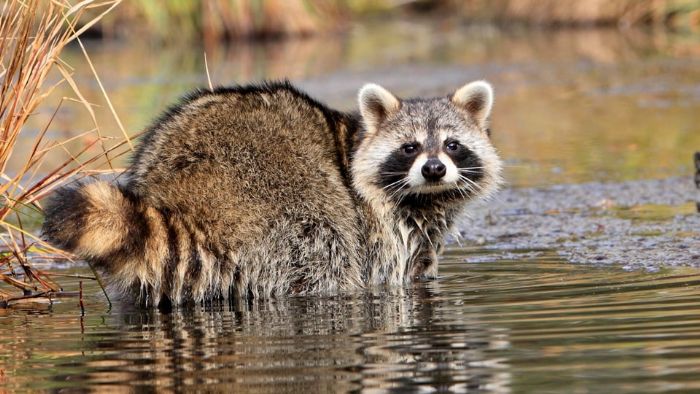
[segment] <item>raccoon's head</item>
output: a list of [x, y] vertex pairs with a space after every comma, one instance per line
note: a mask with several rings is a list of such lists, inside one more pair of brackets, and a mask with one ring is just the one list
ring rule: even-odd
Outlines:
[[488, 196], [497, 190], [500, 183], [501, 162], [490, 141], [488, 123], [493, 101], [493, 92], [491, 86], [482, 80], [465, 85], [449, 96], [429, 99], [409, 99], [401, 100], [385, 89], [375, 84], [367, 84], [359, 91], [359, 104], [364, 130], [353, 157], [352, 170], [354, 186], [363, 197], [371, 201], [402, 203], [460, 202]]

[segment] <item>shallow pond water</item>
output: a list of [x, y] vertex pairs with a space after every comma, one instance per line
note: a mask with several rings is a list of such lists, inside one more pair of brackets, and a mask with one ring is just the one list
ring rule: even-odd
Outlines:
[[168, 313], [137, 311], [119, 303], [109, 312], [95, 285], [86, 285], [85, 313], [82, 317], [76, 299], [64, 299], [52, 306], [0, 309], [0, 367], [4, 372], [5, 389], [140, 389], [159, 388], [258, 392], [373, 391], [390, 390], [424, 392], [440, 391], [517, 392], [659, 392], [670, 388], [687, 391], [700, 390], [700, 270], [686, 269], [664, 270], [653, 274], [616, 268], [571, 264], [550, 251], [516, 251], [496, 259], [488, 250], [451, 248], [441, 262], [441, 279], [399, 290], [384, 290], [335, 298], [299, 297], [240, 305], [209, 305]]

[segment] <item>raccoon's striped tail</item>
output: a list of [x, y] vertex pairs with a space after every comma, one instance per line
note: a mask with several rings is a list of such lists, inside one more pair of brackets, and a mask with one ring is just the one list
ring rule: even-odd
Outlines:
[[[45, 219], [42, 230], [44, 238], [55, 246], [75, 254], [107, 272], [111, 283], [118, 286], [123, 290], [132, 289], [143, 295], [159, 297], [162, 281], [162, 269], [168, 257], [167, 231], [162, 213], [124, 192], [117, 186], [104, 182], [93, 183], [79, 183], [74, 186], [59, 189], [49, 198], [45, 206]], [[147, 301], [158, 302], [152, 299]]]

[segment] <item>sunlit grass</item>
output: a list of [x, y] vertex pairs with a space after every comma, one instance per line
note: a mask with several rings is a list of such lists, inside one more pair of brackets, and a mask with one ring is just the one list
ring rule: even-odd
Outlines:
[[[132, 144], [122, 127], [124, 137], [118, 140], [103, 137], [98, 124], [75, 137], [64, 140], [54, 140], [47, 137], [53, 119], [66, 101], [77, 101], [94, 119], [93, 104], [86, 101], [72, 75], [72, 68], [60, 59], [61, 51], [72, 41], [83, 47], [78, 38], [122, 0], [70, 2], [66, 0], [46, 2], [37, 0], [22, 1], [10, 0], [2, 5], [0, 11], [0, 77], [0, 196], [0, 280], [10, 285], [9, 289], [0, 289], [0, 303], [30, 297], [50, 296], [61, 291], [61, 287], [45, 273], [32, 267], [30, 259], [70, 259], [69, 255], [46, 244], [27, 224], [41, 217], [42, 209], [39, 201], [54, 189], [96, 168], [112, 167], [111, 160], [127, 151]], [[69, 85], [75, 97], [63, 97], [55, 106], [53, 114], [41, 130], [31, 130], [26, 124], [59, 85]], [[45, 161], [47, 154], [57, 150], [65, 151], [69, 157], [64, 161], [49, 167]], [[67, 150], [66, 145], [86, 135], [95, 135], [76, 152]], [[31, 148], [24, 154], [19, 154], [18, 141], [25, 135], [35, 135], [24, 139], [32, 141]], [[121, 124], [106, 94], [104, 98], [117, 123]], [[87, 20], [81, 19], [89, 9], [92, 16]], [[94, 78], [101, 87], [99, 78], [93, 67]], [[91, 66], [90, 60], [83, 48], [86, 62]], [[11, 163], [14, 170], [9, 173], [7, 165]], [[94, 153], [93, 147], [98, 147], [98, 153]]]

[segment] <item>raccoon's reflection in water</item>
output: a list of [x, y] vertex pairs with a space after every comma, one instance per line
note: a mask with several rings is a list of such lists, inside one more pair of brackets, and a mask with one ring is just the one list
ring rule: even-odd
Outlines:
[[500, 392], [510, 385], [510, 377], [496, 359], [489, 360], [486, 352], [507, 346], [502, 330], [480, 324], [476, 317], [464, 314], [452, 315], [447, 325], [437, 316], [434, 307], [443, 302], [430, 286], [419, 284], [411, 289], [397, 289], [358, 296], [328, 298], [294, 297], [268, 302], [252, 302], [244, 305], [214, 304], [184, 312], [161, 313], [143, 311], [121, 314], [137, 349], [131, 349], [123, 356], [141, 360], [138, 371], [127, 379], [133, 384], [179, 387], [206, 385], [207, 390], [282, 392], [296, 391], [317, 392], [342, 391], [375, 388], [409, 387], [464, 391], [469, 389], [489, 387], [489, 392]]

